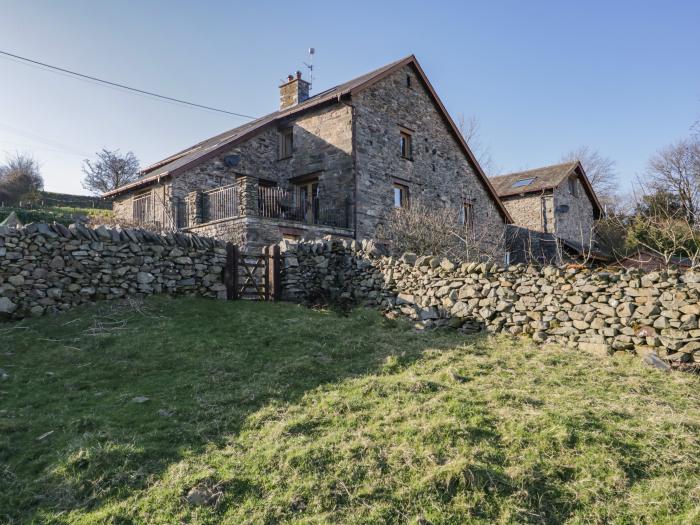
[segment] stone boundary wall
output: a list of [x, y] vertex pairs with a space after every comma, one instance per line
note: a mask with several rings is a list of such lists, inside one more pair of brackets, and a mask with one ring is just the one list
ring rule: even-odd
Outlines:
[[505, 269], [486, 263], [455, 264], [445, 259], [407, 254], [400, 258], [383, 256], [381, 246], [371, 241], [326, 241], [304, 243], [283, 243], [282, 297], [288, 300], [307, 301], [319, 298], [352, 299], [381, 307], [390, 316], [405, 316], [415, 321], [419, 328], [448, 325], [467, 332], [483, 330], [514, 335], [527, 334], [540, 344], [549, 341], [602, 354], [621, 352], [637, 353], [645, 357], [653, 353], [680, 368], [693, 368], [695, 362], [700, 363], [700, 273], [671, 271], [645, 273], [634, 270], [603, 271], [580, 268], [539, 267], [518, 265]]
[[66, 310], [76, 305], [101, 299], [111, 299], [158, 293], [183, 294], [194, 294], [217, 298], [226, 298], [226, 290], [222, 277], [226, 259], [225, 243], [213, 239], [175, 233], [161, 235], [139, 229], [108, 229], [104, 225], [92, 230], [77, 223], [68, 227], [58, 224], [31, 224], [21, 228], [0, 228], [0, 318], [19, 318]]

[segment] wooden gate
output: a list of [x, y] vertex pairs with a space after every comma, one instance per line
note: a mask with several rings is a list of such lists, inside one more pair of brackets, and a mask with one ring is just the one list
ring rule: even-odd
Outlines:
[[281, 259], [279, 246], [265, 247], [262, 254], [243, 253], [236, 244], [226, 244], [227, 260], [224, 270], [224, 282], [226, 287], [227, 299], [232, 300], [237, 299], [260, 300], [279, 300], [281, 287], [280, 274]]

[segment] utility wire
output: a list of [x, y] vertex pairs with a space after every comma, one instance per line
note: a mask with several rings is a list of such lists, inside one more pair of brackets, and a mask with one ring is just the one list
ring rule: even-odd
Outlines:
[[11, 58], [53, 70], [96, 82], [141, 94], [150, 96], [165, 100], [199, 108], [249, 119], [255, 119], [256, 117], [191, 102], [128, 86], [123, 84], [110, 81], [77, 72], [31, 59], [0, 50], [0, 55], [4, 55]]

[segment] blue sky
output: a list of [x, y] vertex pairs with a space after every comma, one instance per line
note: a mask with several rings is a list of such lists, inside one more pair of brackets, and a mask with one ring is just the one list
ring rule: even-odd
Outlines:
[[[279, 80], [302, 66], [309, 46], [317, 49], [315, 93], [414, 52], [451, 114], [475, 115], [481, 123], [481, 138], [503, 173], [557, 162], [566, 153], [585, 144], [616, 160], [623, 192], [658, 148], [688, 135], [700, 111], [700, 1], [619, 1], [377, 2], [315, 2], [41, 1], [1, 0], [0, 50], [176, 97], [257, 116], [277, 109]], [[144, 166], [223, 130], [242, 124], [245, 120], [134, 95], [0, 58], [0, 151], [30, 152], [40, 161], [48, 190], [81, 193], [81, 161], [103, 147], [134, 151]]]

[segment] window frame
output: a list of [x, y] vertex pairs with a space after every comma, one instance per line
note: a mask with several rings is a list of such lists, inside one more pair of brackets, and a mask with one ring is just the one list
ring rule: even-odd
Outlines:
[[529, 186], [534, 182], [535, 178], [536, 177], [530, 177], [526, 178], [518, 179], [511, 184], [511, 188], [523, 188]]
[[[393, 209], [399, 209], [408, 208], [410, 204], [410, 193], [409, 186], [399, 181], [393, 181], [392, 185], [393, 205]], [[399, 204], [397, 207], [397, 189], [399, 192]]]
[[573, 176], [572, 176], [568, 178], [569, 193], [574, 197], [578, 197], [578, 186], [577, 177]]
[[319, 221], [319, 205], [320, 183], [318, 176], [312, 176], [295, 182], [294, 183], [295, 198], [299, 209], [302, 213], [304, 222], [315, 224]]
[[413, 160], [413, 143], [412, 145], [413, 134], [409, 131], [402, 128], [400, 131], [400, 152], [401, 158], [408, 160]]
[[278, 160], [282, 160], [287, 159], [293, 156], [294, 151], [294, 147], [293, 126], [283, 128], [278, 131], [279, 140], [278, 155]]
[[473, 233], [474, 229], [474, 205], [473, 201], [469, 200], [464, 200], [462, 206], [462, 224], [469, 233]]

